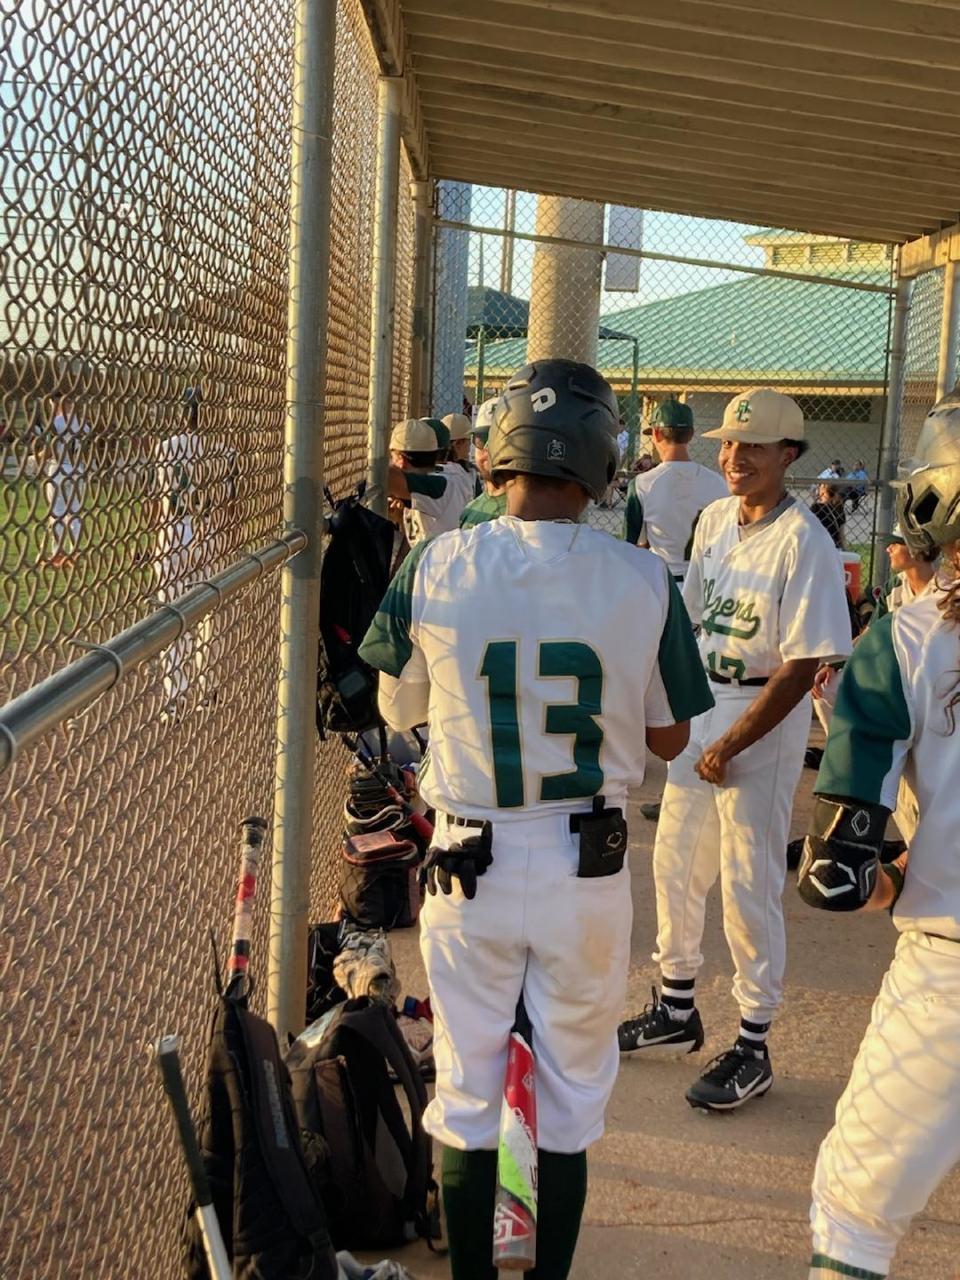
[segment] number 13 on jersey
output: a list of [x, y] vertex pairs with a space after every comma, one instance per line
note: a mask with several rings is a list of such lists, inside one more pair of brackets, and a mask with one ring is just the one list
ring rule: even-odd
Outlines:
[[[559, 678], [574, 679], [577, 684], [576, 701], [546, 704], [542, 731], [549, 735], [572, 736], [573, 770], [539, 775], [537, 799], [542, 802], [589, 797], [600, 792], [604, 781], [600, 761], [603, 733], [598, 718], [602, 713], [603, 669], [600, 657], [590, 645], [573, 640], [537, 641], [537, 676], [542, 679]], [[487, 643], [478, 675], [486, 680], [496, 801], [499, 808], [522, 807], [529, 802], [525, 792], [523, 746], [520, 727], [519, 682], [520, 640], [498, 640]]]

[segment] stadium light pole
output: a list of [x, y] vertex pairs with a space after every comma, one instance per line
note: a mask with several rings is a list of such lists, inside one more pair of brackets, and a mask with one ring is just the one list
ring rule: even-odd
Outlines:
[[952, 390], [957, 380], [958, 324], [960, 317], [960, 290], [957, 286], [960, 263], [952, 260], [945, 264], [937, 379], [935, 401], [939, 401]]
[[897, 283], [890, 337], [887, 384], [887, 396], [882, 427], [879, 461], [878, 494], [874, 527], [874, 551], [871, 577], [875, 585], [886, 580], [888, 565], [885, 549], [894, 525], [894, 491], [890, 483], [896, 478], [899, 457], [900, 429], [903, 401], [907, 333], [913, 286], [912, 278], [900, 278]]
[[323, 432], [330, 248], [331, 146], [336, 0], [295, 0], [289, 259], [289, 282], [284, 469], [284, 523], [287, 530], [301, 529], [307, 536], [307, 547], [284, 567], [282, 579], [280, 662], [277, 702], [277, 741], [268, 990], [268, 1016], [281, 1040], [302, 1030], [305, 1015], [307, 938], [312, 842], [312, 815], [316, 753], [315, 710], [319, 620], [319, 577], [323, 523]]

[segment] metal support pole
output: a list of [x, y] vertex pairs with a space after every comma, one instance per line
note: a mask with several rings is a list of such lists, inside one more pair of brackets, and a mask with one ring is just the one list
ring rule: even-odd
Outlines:
[[474, 403], [478, 408], [484, 399], [485, 353], [486, 341], [486, 333], [485, 326], [481, 325], [478, 330], [477, 347], [477, 368]]
[[938, 401], [952, 390], [957, 381], [958, 325], [960, 321], [960, 289], [958, 285], [959, 262], [949, 261], [945, 266], [937, 379], [935, 400]]
[[516, 191], [511, 189], [506, 192], [505, 207], [505, 237], [502, 251], [500, 289], [504, 294], [510, 294], [512, 289], [514, 258], [514, 244], [513, 233], [515, 228], [516, 212]]
[[913, 279], [899, 279], [896, 289], [888, 365], [887, 395], [880, 447], [878, 475], [879, 484], [874, 529], [874, 550], [872, 572], [872, 583], [879, 584], [886, 580], [889, 566], [883, 548], [888, 540], [894, 526], [894, 492], [890, 483], [896, 476], [899, 457], [900, 431], [904, 385], [907, 332], [913, 285]]
[[288, 1031], [298, 1034], [304, 1022], [313, 799], [316, 748], [315, 703], [322, 520], [323, 424], [330, 244], [331, 142], [336, 0], [295, 0], [288, 323], [284, 481], [284, 526], [302, 529], [308, 536], [307, 548], [283, 570], [277, 722], [277, 746], [268, 993], [268, 1015], [282, 1044]]
[[412, 322], [411, 369], [409, 399], [407, 410], [411, 417], [427, 416], [430, 410], [429, 393], [431, 382], [432, 315], [433, 241], [434, 234], [432, 222], [433, 182], [414, 182], [410, 184], [415, 208], [414, 295]]
[[640, 427], [639, 398], [639, 339], [633, 338], [633, 345], [631, 388], [629, 409], [628, 428], [629, 434], [627, 456], [627, 464], [631, 469], [636, 460], [637, 444]]
[[369, 370], [367, 504], [381, 515], [386, 515], [394, 338], [399, 172], [401, 125], [401, 79], [382, 76], [379, 81], [376, 187], [373, 238], [370, 359]]

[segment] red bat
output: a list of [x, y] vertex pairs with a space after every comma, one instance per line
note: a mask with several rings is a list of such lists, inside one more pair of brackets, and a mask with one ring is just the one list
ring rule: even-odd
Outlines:
[[418, 834], [428, 842], [432, 840], [434, 830], [433, 826], [422, 814], [418, 813], [400, 793], [392, 785], [387, 778], [377, 767], [371, 755], [365, 751], [356, 737], [351, 738], [348, 734], [341, 734], [342, 741], [361, 764], [365, 768], [381, 783], [388, 794], [401, 808]]
[[501, 1114], [497, 1170], [497, 1185], [494, 1215], [493, 1264], [502, 1270], [519, 1271], [531, 1269], [536, 1263], [537, 1181], [538, 1166], [535, 1073], [535, 1059], [532, 1046], [532, 1029], [521, 997], [510, 1038]]
[[232, 946], [227, 969], [227, 989], [235, 982], [240, 983], [247, 974], [252, 930], [252, 910], [255, 893], [260, 855], [267, 827], [266, 820], [256, 816], [245, 819], [242, 825], [242, 839], [237, 894], [235, 904]]

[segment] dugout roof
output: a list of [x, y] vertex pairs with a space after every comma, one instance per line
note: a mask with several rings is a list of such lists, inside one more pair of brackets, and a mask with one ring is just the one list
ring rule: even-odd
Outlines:
[[903, 242], [955, 223], [960, 215], [960, 8], [948, 0], [497, 0], [363, 0], [385, 72], [405, 76], [406, 142], [418, 176], [444, 177], [876, 241]]

